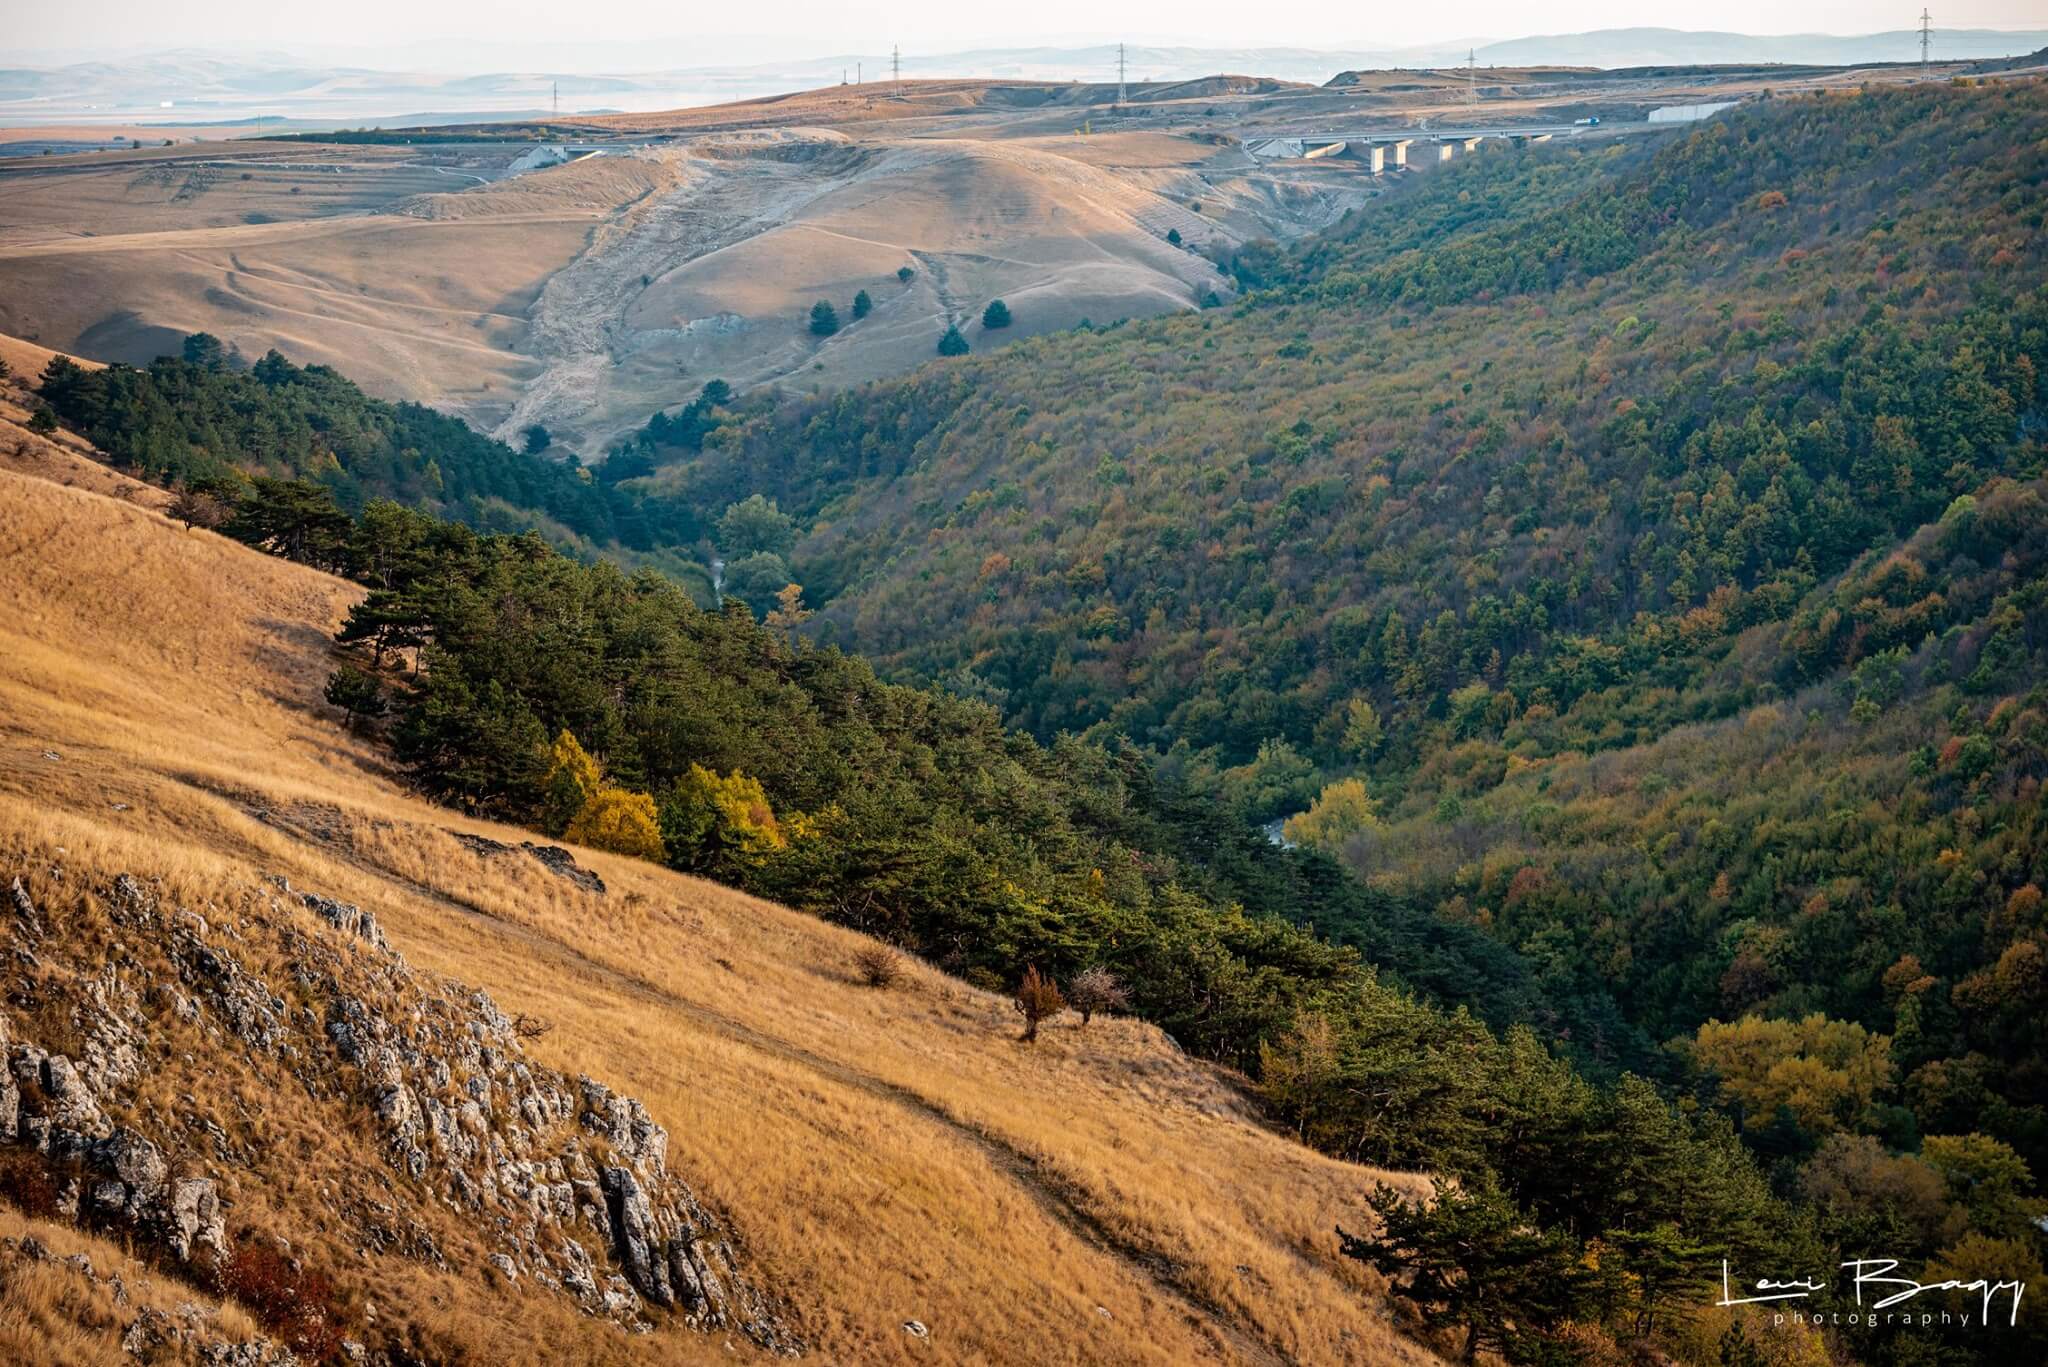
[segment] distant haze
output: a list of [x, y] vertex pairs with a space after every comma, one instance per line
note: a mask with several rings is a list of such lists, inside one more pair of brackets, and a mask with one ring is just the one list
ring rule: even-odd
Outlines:
[[[239, 45], [234, 31], [210, 32], [203, 46], [0, 67], [0, 127], [177, 125], [195, 128], [262, 123], [267, 128], [393, 127], [545, 115], [653, 111], [717, 103], [890, 76], [891, 50], [875, 43], [817, 53], [822, 38], [779, 44], [745, 38], [617, 43], [588, 33], [542, 44], [499, 23], [484, 36], [458, 41], [423, 38], [380, 49], [315, 44], [257, 51]], [[1470, 52], [1481, 66], [1631, 66], [1764, 63], [1850, 65], [1918, 60], [1920, 35], [1908, 28], [1856, 35], [1762, 34], [1635, 27], [1493, 41], [1477, 38], [1407, 45], [1286, 44], [1278, 33], [1241, 44], [1128, 42], [1125, 52], [1131, 82], [1174, 81], [1230, 72], [1320, 85], [1343, 70], [1462, 65]], [[991, 78], [1043, 82], [1116, 80], [1117, 42], [1067, 40], [1004, 46], [904, 47], [900, 71], [905, 78]], [[1935, 35], [1936, 59], [1961, 60], [2018, 55], [2048, 46], [2048, 31], [1942, 28]]]
[[[908, 0], [883, 5], [864, 0], [779, 0], [752, 6], [678, 5], [630, 0], [570, 9], [537, 0], [360, 0], [342, 8], [278, 4], [271, 0], [201, 0], [170, 6], [157, 0], [101, 0], [89, 5], [21, 5], [8, 21], [9, 65], [100, 59], [168, 49], [277, 50], [324, 62], [381, 69], [619, 71], [780, 62], [850, 53], [886, 54], [892, 44], [924, 55], [973, 48], [1070, 47], [1122, 40], [1153, 45], [1379, 51], [1430, 45], [1458, 48], [1540, 32], [1565, 34], [1642, 24], [1645, 9], [1633, 0], [1578, 0], [1537, 9], [1507, 0], [1446, 0], [1432, 5], [1370, 9], [1325, 0], [1303, 0], [1274, 11], [1238, 4], [1132, 0], [1118, 7], [1113, 31], [1095, 0], [1040, 0], [1025, 10]], [[1919, 6], [1875, 7], [1856, 0], [1730, 0], [1726, 3], [1655, 6], [1654, 22], [1664, 27], [1755, 34], [1855, 34], [1917, 27]], [[1937, 30], [2040, 28], [2045, 14], [2040, 0], [1973, 0], [1936, 8]], [[1019, 31], [1019, 13], [1028, 13], [1031, 31]]]

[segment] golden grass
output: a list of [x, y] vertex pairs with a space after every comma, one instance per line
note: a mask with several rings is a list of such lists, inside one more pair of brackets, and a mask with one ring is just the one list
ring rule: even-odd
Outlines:
[[[164, 1276], [110, 1241], [61, 1224], [32, 1219], [0, 1205], [0, 1241], [38, 1240], [51, 1256], [39, 1262], [12, 1251], [0, 1254], [0, 1361], [51, 1367], [131, 1367], [136, 1359], [118, 1349], [123, 1332], [147, 1309], [177, 1317], [180, 1307], [197, 1306], [204, 1315], [210, 1337], [231, 1342], [247, 1342], [262, 1332], [245, 1311]], [[66, 1261], [82, 1253], [90, 1262], [91, 1275]], [[196, 1363], [196, 1355], [154, 1360]]]
[[[0, 470], [0, 834], [0, 852], [55, 858], [103, 877], [120, 870], [159, 877], [192, 901], [270, 873], [371, 908], [415, 966], [450, 974], [556, 1026], [531, 1048], [540, 1061], [638, 1095], [671, 1133], [671, 1164], [731, 1221], [753, 1274], [792, 1305], [797, 1327], [824, 1360], [839, 1362], [1425, 1362], [1433, 1355], [1397, 1333], [1376, 1284], [1335, 1252], [1334, 1221], [1355, 1222], [1376, 1180], [1420, 1184], [1318, 1156], [1261, 1127], [1237, 1077], [1183, 1056], [1158, 1031], [1131, 1020], [1061, 1021], [1024, 1049], [1007, 1003], [916, 964], [886, 993], [861, 985], [854, 957], [870, 941], [782, 908], [644, 864], [578, 850], [611, 886], [607, 897], [584, 894], [522, 855], [479, 857], [451, 839], [451, 827], [516, 842], [524, 833], [466, 820], [407, 795], [373, 747], [345, 733], [316, 698], [331, 664], [326, 636], [359, 590], [112, 499]], [[576, 1355], [663, 1358], [691, 1349], [685, 1333], [635, 1339], [578, 1319], [550, 1296], [416, 1272], [402, 1280], [406, 1312], [455, 1335], [519, 1322], [578, 1337]], [[295, 1136], [309, 1147], [303, 1190], [274, 1192], [264, 1219], [288, 1227], [332, 1180], [315, 1137]], [[493, 1361], [548, 1357], [547, 1335], [496, 1331]], [[931, 1327], [928, 1341], [902, 1330], [911, 1318]]]

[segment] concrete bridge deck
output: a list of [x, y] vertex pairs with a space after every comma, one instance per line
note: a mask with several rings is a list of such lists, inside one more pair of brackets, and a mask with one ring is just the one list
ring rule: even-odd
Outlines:
[[1373, 144], [1389, 144], [1400, 142], [1442, 141], [1446, 142], [1493, 138], [1526, 138], [1568, 136], [1587, 131], [1599, 125], [1558, 124], [1456, 128], [1451, 127], [1421, 129], [1412, 127], [1395, 130], [1349, 130], [1278, 131], [1261, 136], [1297, 140], [1307, 143], [1343, 142]]

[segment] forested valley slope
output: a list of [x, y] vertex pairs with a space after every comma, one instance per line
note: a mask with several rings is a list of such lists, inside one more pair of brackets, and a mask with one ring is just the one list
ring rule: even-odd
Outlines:
[[1485, 158], [1366, 209], [1332, 240], [1239, 263], [1259, 292], [1231, 311], [1052, 339], [813, 407], [767, 413], [664, 474], [727, 497], [766, 493], [807, 530], [790, 555], [827, 638], [996, 706], [1037, 734], [1125, 735], [1260, 820], [1310, 810], [1298, 830], [1348, 858], [1365, 879], [1511, 944], [1557, 993], [1608, 992], [1656, 1040], [1719, 1018], [1828, 1016], [1894, 1037], [1896, 1079], [1865, 1118], [1895, 1137], [1981, 1115], [2039, 1165], [2048, 1155], [2031, 974], [2040, 949], [2044, 291], [2043, 192], [2048, 91], [2021, 85], [1923, 88], [1770, 102], [1656, 146]]

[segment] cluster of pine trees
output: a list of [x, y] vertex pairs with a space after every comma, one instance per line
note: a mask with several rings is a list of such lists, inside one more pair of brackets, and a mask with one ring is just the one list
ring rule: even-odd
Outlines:
[[[622, 469], [601, 480], [573, 460], [531, 446], [517, 451], [421, 404], [377, 401], [328, 366], [296, 366], [275, 351], [246, 366], [208, 334], [193, 334], [178, 357], [162, 357], [146, 368], [117, 365], [91, 371], [58, 357], [42, 378], [40, 395], [58, 416], [121, 462], [160, 482], [223, 489], [231, 498], [248, 475], [311, 481], [329, 491], [344, 509], [356, 510], [378, 497], [427, 508], [481, 528], [514, 531], [540, 524], [561, 542], [590, 548], [642, 550], [690, 544], [703, 533], [685, 503], [624, 482]], [[690, 432], [686, 427], [664, 429], [665, 438]]]

